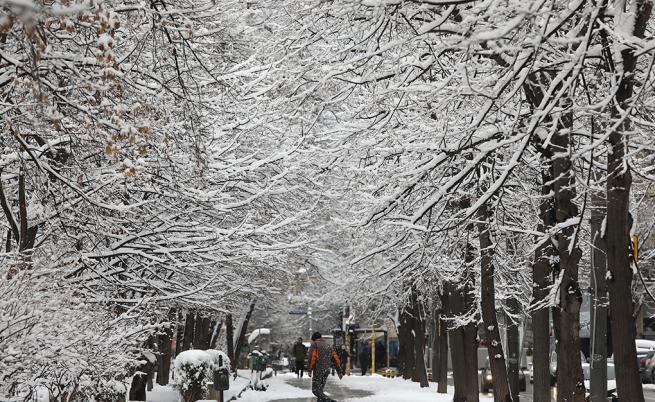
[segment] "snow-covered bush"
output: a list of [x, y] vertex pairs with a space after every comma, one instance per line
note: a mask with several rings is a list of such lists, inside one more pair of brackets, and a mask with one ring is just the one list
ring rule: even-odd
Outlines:
[[[134, 365], [144, 339], [157, 328], [138, 324], [131, 320], [116, 320], [116, 314], [97, 304], [91, 304], [73, 290], [67, 287], [65, 281], [58, 281], [35, 266], [31, 272], [18, 274], [10, 280], [0, 281], [0, 337], [0, 396], [13, 400], [32, 400], [37, 395], [47, 394], [50, 401], [79, 400], [118, 401], [125, 388], [123, 380]], [[6, 267], [0, 267], [0, 277], [6, 277]]]
[[180, 391], [185, 402], [193, 402], [204, 397], [207, 390], [207, 383], [212, 381], [213, 377], [213, 372], [219, 369], [224, 368], [229, 370], [230, 366], [230, 361], [225, 353], [217, 350], [190, 350], [180, 353], [175, 360], [174, 371], [175, 381]]

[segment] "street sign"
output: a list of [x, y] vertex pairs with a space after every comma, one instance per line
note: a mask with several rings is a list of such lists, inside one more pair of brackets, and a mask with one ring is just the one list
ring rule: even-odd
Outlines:
[[295, 310], [290, 310], [289, 313], [291, 315], [306, 315], [309, 313], [305, 310], [299, 309], [293, 309]]

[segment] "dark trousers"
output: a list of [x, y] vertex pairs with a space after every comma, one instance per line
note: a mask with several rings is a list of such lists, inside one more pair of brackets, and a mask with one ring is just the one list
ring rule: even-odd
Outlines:
[[301, 377], [302, 379], [304, 372], [304, 361], [298, 361], [297, 359], [295, 369], [296, 367], [296, 373], [300, 379]]
[[312, 378], [312, 392], [317, 398], [317, 402], [329, 402], [334, 401], [326, 395], [323, 390], [326, 384], [329, 374], [329, 370], [324, 371], [315, 371]]

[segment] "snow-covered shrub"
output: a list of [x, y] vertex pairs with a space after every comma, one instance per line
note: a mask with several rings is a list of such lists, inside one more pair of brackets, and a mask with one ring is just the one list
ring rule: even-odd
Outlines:
[[[213, 381], [213, 371], [223, 368], [230, 370], [230, 361], [225, 353], [217, 350], [209, 349], [211, 350], [190, 350], [182, 352], [176, 357], [174, 367], [174, 373], [175, 381], [180, 391], [185, 402], [193, 402], [204, 397], [207, 390], [207, 383]], [[222, 359], [222, 366], [220, 363]]]
[[[96, 303], [89, 303], [79, 294], [66, 286], [66, 282], [57, 280], [55, 276], [46, 275], [40, 268], [36, 267], [29, 272], [17, 275], [10, 280], [0, 281], [0, 343], [0, 396], [13, 401], [32, 400], [38, 395], [46, 395], [52, 401], [72, 400], [119, 401], [118, 394], [122, 393], [121, 383], [135, 363], [144, 341], [156, 328], [136, 323], [130, 319], [118, 320], [113, 312]], [[6, 267], [0, 267], [0, 277], [6, 278]]]
[[95, 395], [95, 402], [118, 402], [125, 401], [125, 396], [127, 392], [127, 387], [125, 383], [121, 381], [115, 380], [110, 380], [108, 381], [103, 381], [97, 388]]

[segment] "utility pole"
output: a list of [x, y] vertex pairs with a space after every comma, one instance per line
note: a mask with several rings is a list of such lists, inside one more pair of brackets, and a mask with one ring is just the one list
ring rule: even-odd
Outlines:
[[309, 336], [311, 339], [312, 333], [313, 335], [312, 326], [312, 311], [311, 307], [308, 307], [307, 312], [308, 319], [309, 323]]
[[590, 351], [591, 355], [590, 370], [590, 402], [607, 402], [607, 312], [608, 300], [606, 280], [606, 246], [602, 231], [603, 222], [605, 215], [605, 200], [600, 192], [593, 192], [591, 196], [592, 203], [590, 221], [592, 242], [591, 267], [591, 343]]
[[352, 353], [350, 345], [351, 344], [350, 325], [351, 322], [350, 309], [349, 305], [344, 305], [343, 315], [342, 320], [342, 330], [345, 334], [345, 338], [344, 341], [346, 349], [346, 369], [345, 375], [350, 376], [351, 368], [351, 355]]

